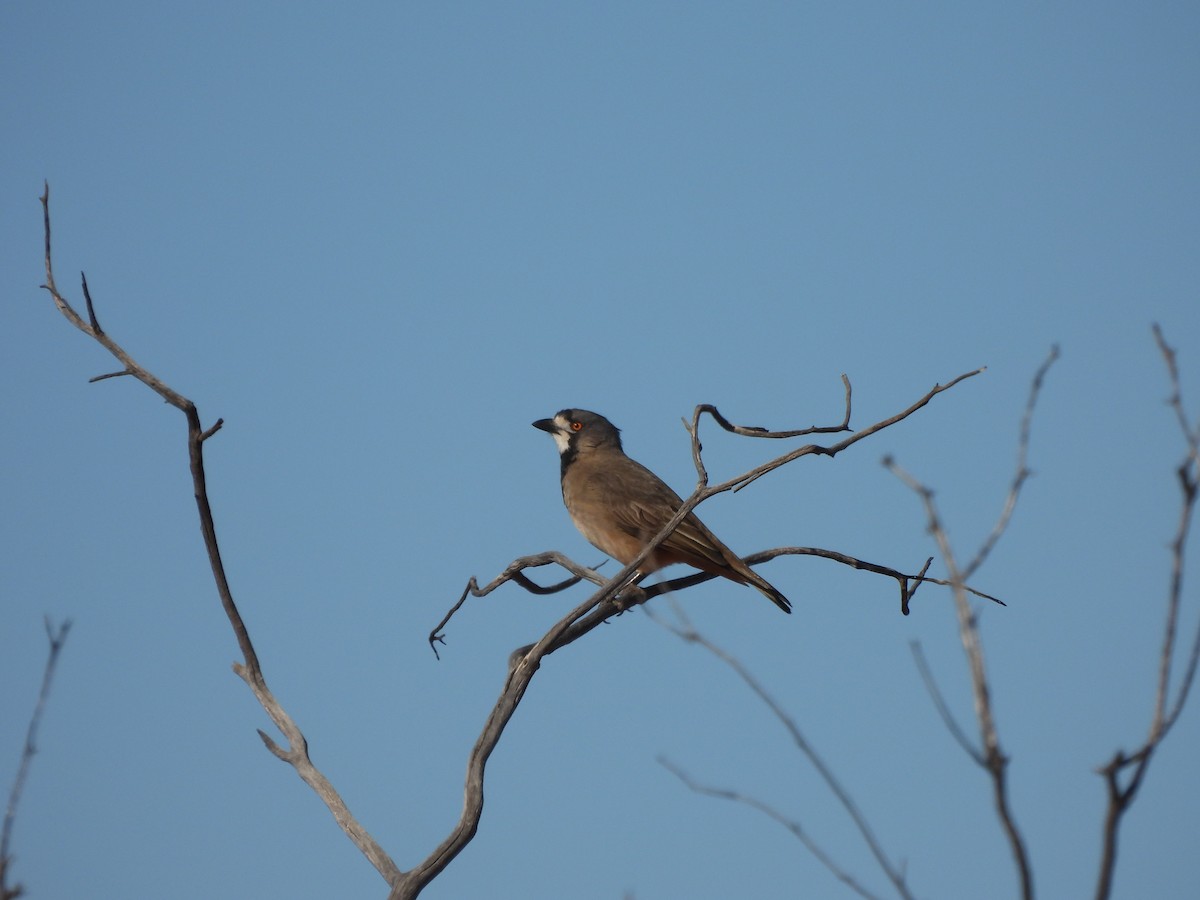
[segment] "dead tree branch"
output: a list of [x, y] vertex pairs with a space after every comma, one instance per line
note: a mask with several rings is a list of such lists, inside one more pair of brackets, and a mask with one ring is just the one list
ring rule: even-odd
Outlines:
[[1196, 503], [1200, 470], [1200, 427], [1191, 424], [1184, 408], [1175, 351], [1167, 343], [1157, 323], [1153, 328], [1154, 338], [1165, 363], [1172, 393], [1168, 401], [1174, 412], [1185, 442], [1185, 457], [1176, 470], [1181, 500], [1175, 535], [1171, 545], [1171, 573], [1167, 595], [1167, 612], [1158, 667], [1157, 686], [1151, 723], [1145, 741], [1131, 754], [1118, 750], [1110, 761], [1098, 770], [1106, 783], [1107, 803], [1102, 830], [1101, 862], [1096, 891], [1097, 900], [1107, 900], [1112, 891], [1120, 826], [1140, 787], [1154, 753], [1178, 720], [1194, 682], [1200, 658], [1200, 621], [1172, 700], [1171, 695], [1171, 672], [1176, 660], [1177, 634], [1182, 600], [1185, 554]]
[[242, 653], [242, 662], [234, 664], [233, 669], [246, 683], [286, 740], [283, 748], [260, 729], [259, 735], [272, 753], [293, 766], [298, 774], [322, 799], [338, 824], [390, 885], [399, 880], [401, 873], [397, 866], [352, 815], [339, 794], [309, 758], [306, 738], [269, 690], [249, 633], [235, 603], [222, 560], [206, 486], [203, 451], [205, 442], [223, 425], [220, 419], [207, 429], [202, 427], [199, 413], [193, 402], [175, 391], [137, 362], [99, 326], [90, 292], [83, 281], [88, 317], [85, 321], [57, 289], [52, 264], [49, 189], [47, 184], [41, 199], [44, 221], [46, 289], [66, 320], [108, 350], [125, 368], [115, 375], [129, 375], [143, 383], [170, 404], [184, 413], [187, 425], [187, 451], [202, 535], [219, 596]]
[[45, 628], [49, 644], [48, 656], [44, 667], [40, 689], [28, 726], [19, 765], [11, 787], [0, 833], [0, 900], [12, 900], [23, 895], [24, 891], [20, 883], [8, 885], [8, 876], [12, 859], [10, 851], [12, 834], [20, 801], [36, 749], [37, 734], [49, 694], [59, 656], [71, 626], [71, 620], [64, 620], [56, 629], [47, 617], [45, 621]]
[[798, 821], [785, 816], [776, 808], [754, 797], [729, 789], [712, 787], [697, 781], [669, 760], [660, 756], [658, 762], [681, 781], [686, 787], [696, 793], [742, 804], [757, 810], [781, 825], [794, 835], [813, 855], [824, 866], [840, 881], [860, 896], [869, 900], [877, 900], [877, 896], [866, 889], [848, 872], [832, 859], [824, 849], [811, 838]]
[[[1009, 525], [1021, 491], [1030, 474], [1027, 463], [1032, 418], [1047, 372], [1059, 356], [1057, 347], [1053, 347], [1033, 378], [1022, 420], [1018, 443], [1017, 466], [997, 522], [967, 565], [960, 566], [941, 520], [931, 489], [900, 468], [890, 457], [883, 464], [920, 497], [925, 510], [929, 532], [934, 538], [945, 566], [952, 589], [962, 645], [967, 659], [982, 749], [974, 748], [951, 717], [938, 691], [931, 687], [931, 695], [950, 731], [972, 758], [988, 772], [992, 783], [994, 804], [1018, 871], [1022, 897], [1031, 900], [1034, 895], [1031, 865], [1023, 836], [1016, 823], [1008, 796], [1007, 775], [1008, 758], [1002, 750], [992, 708], [990, 687], [976, 613], [968, 600], [966, 582], [984, 562]], [[933, 680], [917, 651], [918, 666], [928, 686], [933, 686]]]
[[[678, 604], [673, 604], [673, 611], [680, 625], [672, 625], [646, 609], [653, 620], [684, 641], [701, 647], [729, 667], [760, 700], [786, 729], [796, 746], [807, 759], [850, 817], [875, 860], [900, 897], [910, 900], [912, 896], [906, 884], [903, 869], [889, 860], [863, 813], [828, 765], [803, 734], [796, 722], [739, 659], [709, 640], [696, 629]], [[782, 824], [795, 834], [817, 859], [838, 878], [862, 896], [872, 896], [847, 873], [793, 820], [789, 819], [768, 804], [731, 790], [701, 786], [688, 777], [677, 767], [660, 757], [659, 761], [694, 791], [750, 805]]]
[[[293, 766], [301, 778], [321, 797], [337, 823], [389, 884], [391, 900], [414, 899], [462, 850], [475, 835], [482, 815], [485, 766], [544, 658], [618, 614], [667, 589], [678, 589], [683, 585], [668, 583], [643, 589], [636, 584], [640, 565], [698, 504], [721, 492], [735, 491], [783, 465], [807, 455], [834, 456], [855, 443], [912, 415], [938, 394], [983, 371], [979, 369], [961, 375], [944, 385], [936, 385], [912, 406], [831, 446], [805, 445], [723, 483], [710, 485], [700, 457], [698, 422], [705, 411], [726, 430], [755, 432], [750, 436], [769, 437], [787, 435], [731, 425], [713, 406], [696, 407], [690, 426], [699, 479], [696, 489], [682, 504], [676, 514], [635, 559], [606, 582], [592, 570], [548, 554], [516, 561], [492, 583], [482, 588], [472, 579], [451, 614], [471, 595], [480, 596], [511, 580], [536, 593], [555, 592], [583, 579], [601, 584], [598, 590], [545, 633], [538, 642], [513, 653], [504, 686], [468, 758], [463, 810], [458, 822], [428, 857], [409, 871], [402, 871], [354, 818], [337, 792], [310, 760], [305, 737], [268, 688], [249, 633], [235, 603], [223, 565], [206, 487], [203, 452], [205, 442], [221, 428], [221, 419], [205, 430], [195, 404], [172, 389], [124, 351], [100, 326], [88, 287], [84, 288], [88, 318], [81, 317], [56, 287], [52, 264], [48, 185], [42, 197], [45, 237], [46, 288], [60, 312], [74, 326], [100, 344], [120, 362], [122, 369], [95, 380], [128, 375], [138, 380], [186, 415], [189, 463], [203, 537], [218, 593], [244, 658], [233, 669], [245, 681], [285, 739], [283, 747], [260, 730], [264, 745], [275, 755]], [[524, 568], [558, 561], [573, 574], [567, 581], [543, 589], [526, 578]], [[923, 570], [915, 577], [887, 569], [886, 573], [901, 582], [904, 607], [914, 588], [927, 579]], [[783, 548], [770, 553], [809, 552], [877, 572], [885, 568], [807, 548]], [[850, 385], [846, 379], [846, 415], [842, 425], [796, 433], [824, 433], [849, 430]], [[431, 635], [431, 643], [441, 642], [445, 620]]]

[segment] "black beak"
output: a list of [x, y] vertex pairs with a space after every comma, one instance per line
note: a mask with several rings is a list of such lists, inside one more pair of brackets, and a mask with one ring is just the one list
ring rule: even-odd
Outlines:
[[556, 433], [558, 429], [553, 419], [549, 418], [543, 418], [532, 423], [533, 427], [537, 428], [551, 434]]

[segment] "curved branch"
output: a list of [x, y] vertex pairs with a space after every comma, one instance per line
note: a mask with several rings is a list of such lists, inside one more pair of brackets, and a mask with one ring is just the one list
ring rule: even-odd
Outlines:
[[877, 900], [877, 895], [871, 893], [833, 859], [805, 830], [799, 821], [787, 817], [774, 807], [754, 797], [730, 789], [718, 788], [698, 782], [667, 758], [660, 756], [656, 760], [680, 780], [686, 787], [696, 793], [743, 804], [764, 814], [791, 832], [822, 865], [851, 890], [867, 900]]
[[[715, 644], [695, 629], [680, 607], [676, 604], [673, 611], [681, 623], [677, 627], [652, 615], [654, 621], [684, 641], [701, 647], [730, 668], [761, 701], [788, 732], [797, 748], [808, 760], [851, 819], [876, 862], [901, 897], [910, 900], [912, 896], [907, 886], [902, 868], [889, 860], [866, 818], [847, 790], [804, 735], [796, 722], [739, 659]], [[797, 823], [793, 823], [765, 804], [732, 792], [698, 787], [675, 767], [663, 763], [694, 790], [743, 802], [761, 810], [793, 831], [829, 870], [864, 896], [864, 891], [817, 846], [805, 836]]]
[[269, 690], [249, 633], [232, 595], [218, 545], [214, 519], [207, 492], [203, 453], [203, 445], [222, 425], [220, 418], [208, 429], [203, 429], [197, 408], [193, 402], [172, 389], [135, 360], [99, 326], [91, 296], [83, 281], [89, 321], [83, 319], [56, 287], [52, 264], [49, 204], [48, 183], [41, 198], [44, 222], [46, 282], [43, 286], [51, 295], [58, 309], [71, 324], [99, 343], [126, 367], [120, 374], [128, 374], [147, 386], [170, 404], [183, 412], [186, 418], [188, 458], [203, 539], [220, 599], [241, 651], [244, 662], [233, 665], [234, 670], [247, 684], [288, 743], [287, 749], [281, 749], [260, 730], [260, 736], [275, 755], [293, 765], [300, 777], [316, 791], [342, 829], [391, 886], [400, 876], [400, 870], [385, 852], [357, 822], [338, 793], [309, 759], [306, 740], [299, 728]]

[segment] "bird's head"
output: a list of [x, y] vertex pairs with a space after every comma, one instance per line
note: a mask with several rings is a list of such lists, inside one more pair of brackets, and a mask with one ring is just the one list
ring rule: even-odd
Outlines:
[[582, 409], [563, 409], [551, 418], [541, 419], [532, 423], [534, 427], [549, 433], [554, 439], [560, 453], [564, 457], [588, 452], [602, 448], [612, 448], [621, 451], [620, 431], [602, 415]]

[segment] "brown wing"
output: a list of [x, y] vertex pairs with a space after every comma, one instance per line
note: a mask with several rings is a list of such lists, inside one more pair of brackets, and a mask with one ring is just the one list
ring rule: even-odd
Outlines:
[[[669, 486], [648, 469], [623, 454], [604, 454], [602, 458], [580, 458], [573, 464], [563, 482], [564, 496], [576, 525], [591, 543], [623, 563], [631, 561], [651, 539], [660, 532], [684, 502]], [[662, 543], [644, 567], [646, 573], [674, 563], [683, 563], [742, 584], [751, 584], [786, 612], [790, 612], [790, 602], [763, 578], [747, 566], [693, 514], [689, 514], [670, 536]]]
[[[614, 524], [624, 533], [643, 545], [657, 535], [680, 508], [682, 500], [669, 486], [644, 466], [625, 456], [620, 465], [611, 464], [605, 467], [601, 481], [608, 501]], [[703, 569], [719, 569], [719, 573], [743, 582], [731, 568], [739, 558], [710, 532], [694, 514], [689, 514], [670, 536], [659, 546], [655, 561], [660, 565], [681, 562]]]

